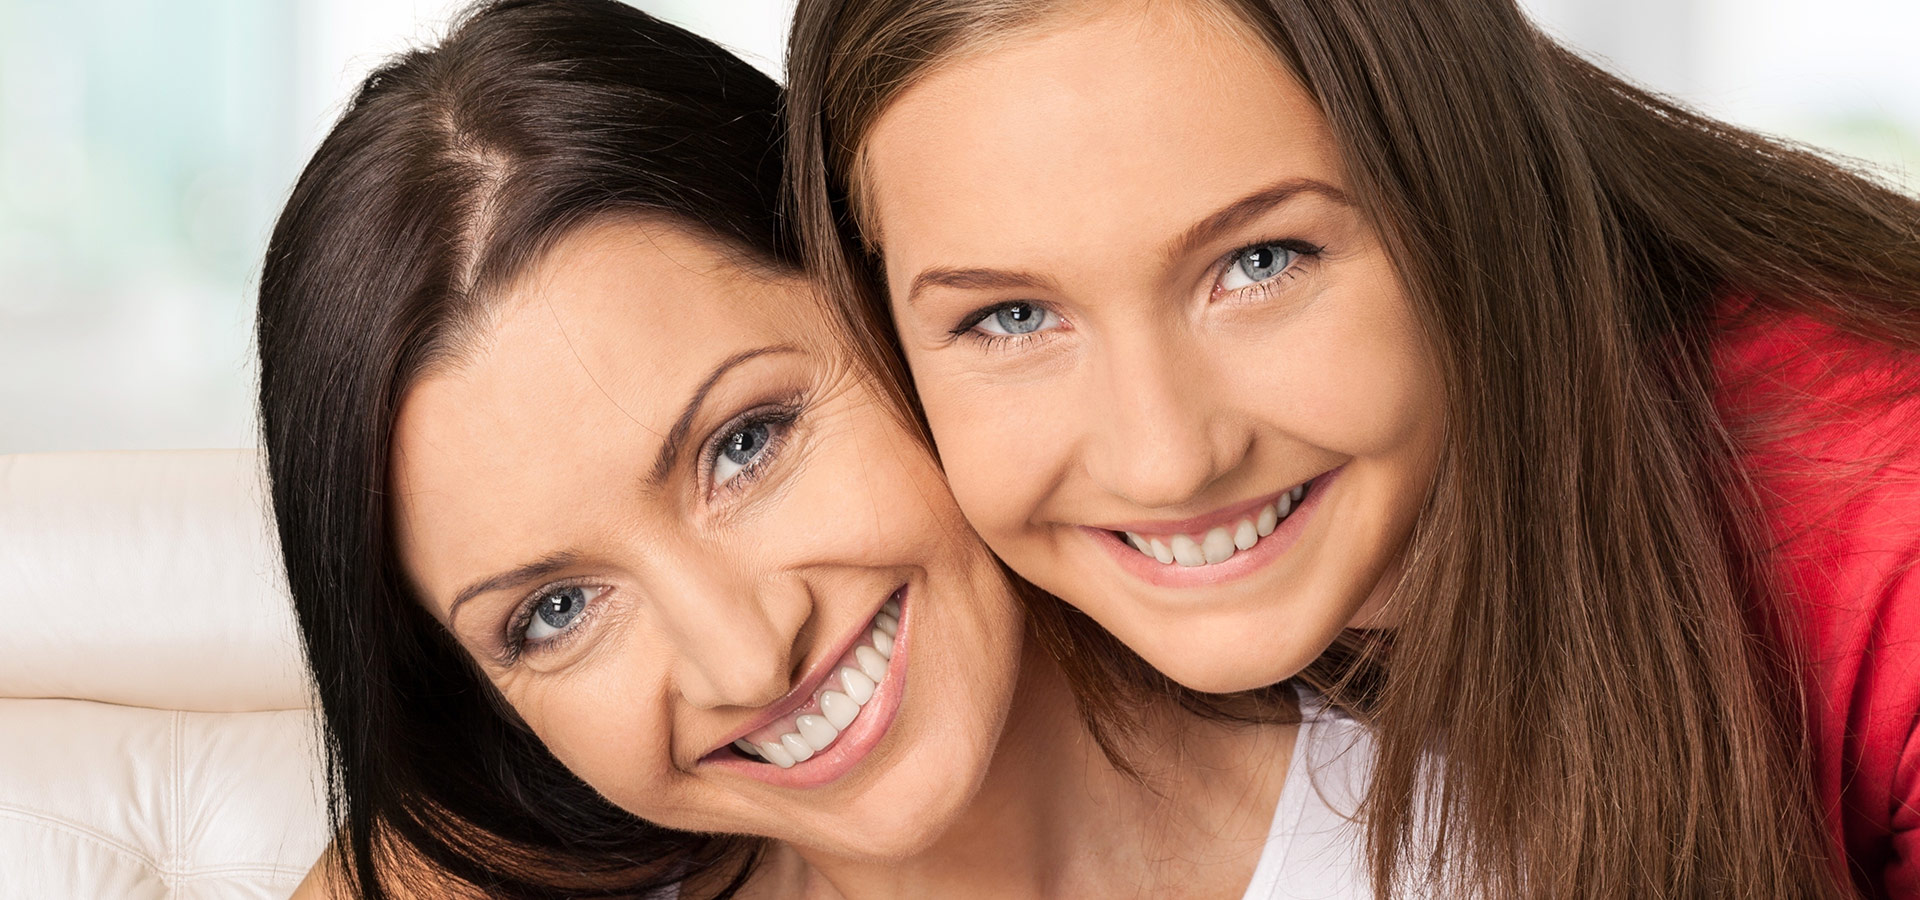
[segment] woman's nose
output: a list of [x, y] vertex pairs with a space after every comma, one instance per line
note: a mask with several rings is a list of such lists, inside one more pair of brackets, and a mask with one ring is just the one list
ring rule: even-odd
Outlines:
[[1237, 464], [1247, 451], [1247, 440], [1235, 427], [1236, 418], [1225, 407], [1220, 390], [1193, 354], [1165, 345], [1134, 345], [1113, 354], [1094, 379], [1084, 403], [1090, 430], [1085, 460], [1091, 477], [1100, 487], [1142, 509], [1172, 509], [1192, 501]]
[[781, 698], [791, 686], [795, 661], [803, 657], [802, 633], [812, 616], [812, 601], [804, 586], [796, 582], [683, 573], [660, 586], [674, 595], [660, 598], [670, 622], [676, 655], [675, 673], [678, 690], [686, 702], [700, 709], [758, 708]]

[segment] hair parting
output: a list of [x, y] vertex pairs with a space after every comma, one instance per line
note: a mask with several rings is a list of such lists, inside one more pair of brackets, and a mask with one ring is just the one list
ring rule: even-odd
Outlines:
[[568, 771], [519, 721], [446, 632], [418, 603], [395, 558], [387, 486], [392, 420], [411, 384], [472, 350], [495, 295], [567, 232], [605, 217], [634, 216], [682, 227], [792, 274], [798, 267], [775, 212], [779, 170], [778, 87], [722, 48], [613, 0], [496, 0], [468, 8], [438, 45], [398, 56], [369, 75], [303, 172], [271, 236], [259, 293], [260, 408], [274, 516], [309, 666], [319, 693], [338, 881], [366, 900], [411, 896], [643, 898], [676, 883], [687, 896], [729, 897], [740, 888], [761, 851], [758, 840], [661, 829], [616, 807]]

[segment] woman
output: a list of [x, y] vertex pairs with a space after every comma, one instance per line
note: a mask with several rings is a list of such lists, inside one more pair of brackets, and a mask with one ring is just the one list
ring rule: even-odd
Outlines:
[[[522, 0], [479, 7], [437, 47], [408, 54], [372, 74], [305, 170], [272, 237], [260, 294], [261, 403], [274, 506], [289, 579], [325, 720], [338, 859], [321, 864], [302, 896], [732, 897], [1239, 895], [1260, 863], [1275, 803], [1310, 804], [1311, 784], [1286, 778], [1297, 725], [1199, 718], [1163, 695], [1140, 712], [1154, 728], [1137, 741], [1099, 745], [1073, 712], [1073, 691], [1058, 666], [1026, 641], [1012, 588], [961, 518], [923, 445], [841, 340], [834, 318], [793, 264], [773, 212], [778, 161], [775, 85], [719, 48], [611, 0]], [[1132, 772], [1110, 763], [1106, 750], [1126, 750]], [[1286, 705], [1258, 716], [1288, 721]]]
[[[1366, 810], [1373, 882], [1431, 876], [1448, 892], [1494, 896], [1838, 896], [1846, 868], [1870, 895], [1920, 893], [1920, 758], [1911, 751], [1920, 675], [1902, 643], [1920, 636], [1920, 502], [1911, 352], [1920, 347], [1920, 212], [1914, 201], [1812, 156], [1718, 124], [1632, 88], [1557, 46], [1502, 0], [1238, 0], [1118, 3], [804, 0], [790, 44], [793, 201], [815, 264], [912, 384], [960, 506], [989, 545], [1017, 572], [1081, 609], [1165, 674], [1199, 691], [1241, 691], [1304, 675], [1370, 717], [1381, 749]], [[1877, 472], [1862, 486], [1817, 463], [1834, 456]], [[1818, 798], [1804, 788], [1806, 722], [1812, 721]], [[1803, 718], [1790, 669], [1803, 660], [1814, 703]], [[1441, 867], [1425, 869], [1422, 823], [1435, 824]], [[1816, 827], [1822, 811], [1836, 834], [1830, 852]]]

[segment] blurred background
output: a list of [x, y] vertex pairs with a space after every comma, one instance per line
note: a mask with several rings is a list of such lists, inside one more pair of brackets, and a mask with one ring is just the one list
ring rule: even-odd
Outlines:
[[[270, 224], [300, 168], [358, 80], [386, 54], [433, 39], [460, 4], [449, 0], [0, 0], [0, 453], [129, 448], [242, 447], [255, 445], [250, 306]], [[1740, 125], [1829, 149], [1878, 168], [1888, 179], [1920, 189], [1920, 3], [1913, 0], [1524, 0], [1547, 29], [1628, 77]], [[791, 0], [636, 0], [635, 5], [718, 40], [778, 77]]]

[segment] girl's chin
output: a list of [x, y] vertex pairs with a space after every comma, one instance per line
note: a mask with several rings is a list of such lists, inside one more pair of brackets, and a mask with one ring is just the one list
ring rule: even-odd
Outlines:
[[1353, 611], [1358, 604], [1327, 604], [1319, 592], [1307, 592], [1288, 603], [1290, 591], [1276, 590], [1274, 602], [1252, 607], [1242, 606], [1140, 615], [1141, 609], [1115, 611], [1125, 617], [1093, 615], [1104, 625], [1111, 623], [1115, 634], [1153, 667], [1184, 687], [1205, 693], [1231, 693], [1271, 686], [1298, 674], [1322, 654], [1345, 628], [1361, 624]]
[[1176, 682], [1194, 691], [1213, 694], [1234, 693], [1272, 686], [1296, 675], [1325, 649], [1302, 650], [1287, 648], [1248, 658], [1218, 658], [1198, 664], [1189, 664], [1193, 657], [1185, 652], [1167, 654], [1164, 664], [1144, 655], [1150, 664]]

